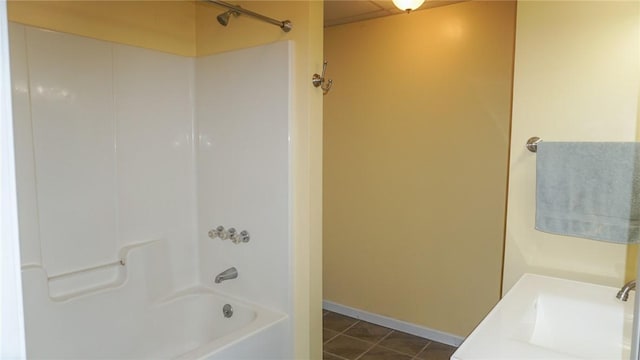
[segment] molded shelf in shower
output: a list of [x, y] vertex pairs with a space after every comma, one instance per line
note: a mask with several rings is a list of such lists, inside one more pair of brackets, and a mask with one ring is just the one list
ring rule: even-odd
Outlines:
[[41, 271], [48, 287], [48, 296], [54, 301], [64, 301], [77, 297], [119, 287], [127, 280], [127, 261], [129, 253], [132, 249], [148, 245], [160, 241], [154, 240], [126, 246], [119, 251], [119, 260], [86, 268], [49, 276], [46, 272], [44, 268], [39, 265], [31, 265], [23, 266], [22, 271]]

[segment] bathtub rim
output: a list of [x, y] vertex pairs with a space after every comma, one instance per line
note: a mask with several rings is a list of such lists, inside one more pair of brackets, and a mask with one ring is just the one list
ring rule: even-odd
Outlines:
[[158, 301], [154, 306], [162, 306], [177, 301], [181, 298], [189, 296], [206, 295], [214, 295], [233, 305], [243, 306], [254, 310], [256, 314], [255, 318], [249, 324], [204, 344], [192, 350], [172, 358], [174, 360], [198, 360], [205, 359], [214, 353], [228, 348], [272, 326], [287, 320], [290, 317], [285, 313], [267, 308], [259, 304], [241, 299], [235, 297], [229, 294], [215, 290], [205, 286], [194, 286], [174, 293]]

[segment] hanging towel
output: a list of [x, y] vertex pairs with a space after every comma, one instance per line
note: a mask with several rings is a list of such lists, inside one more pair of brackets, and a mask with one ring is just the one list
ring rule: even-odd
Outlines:
[[640, 243], [640, 143], [612, 142], [540, 142], [537, 147], [536, 194], [536, 230], [557, 234], [573, 236], [622, 244]]

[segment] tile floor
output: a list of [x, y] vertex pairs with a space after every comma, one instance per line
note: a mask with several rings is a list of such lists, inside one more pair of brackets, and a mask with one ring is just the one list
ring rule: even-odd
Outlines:
[[448, 345], [394, 330], [325, 310], [323, 314], [323, 360], [330, 360], [449, 360], [456, 348]]

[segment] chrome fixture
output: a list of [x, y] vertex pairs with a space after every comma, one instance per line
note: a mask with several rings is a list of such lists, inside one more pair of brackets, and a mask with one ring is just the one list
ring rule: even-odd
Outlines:
[[[235, 232], [231, 233], [229, 237], [229, 238], [234, 244], [238, 244], [242, 242], [247, 243], [245, 242], [249, 242], [250, 238], [249, 233], [245, 230], [244, 230], [239, 233]], [[231, 228], [230, 231], [232, 230]]]
[[229, 318], [232, 317], [233, 313], [233, 309], [231, 305], [229, 304], [225, 304], [223, 307], [223, 314], [225, 318]]
[[220, 283], [227, 280], [234, 279], [238, 277], [238, 272], [236, 268], [235, 267], [231, 267], [216, 276], [214, 282], [216, 283]]
[[208, 236], [213, 239], [214, 239], [220, 236], [221, 240], [225, 233], [224, 228], [223, 226], [219, 226], [215, 229], [211, 230], [208, 232]]
[[315, 88], [320, 87], [323, 91], [323, 95], [327, 94], [331, 88], [333, 83], [333, 80], [329, 79], [328, 80], [326, 84], [325, 83], [325, 74], [328, 63], [326, 60], [323, 63], [322, 75], [317, 74], [317, 73], [312, 76], [312, 83]]
[[250, 235], [248, 231], [244, 230], [238, 233], [236, 229], [232, 227], [227, 230], [222, 226], [218, 226], [217, 228], [209, 231], [208, 236], [213, 239], [218, 238], [225, 240], [230, 239], [234, 244], [245, 243], [250, 242]]
[[244, 230], [239, 233], [233, 228], [229, 228], [229, 238], [234, 244], [238, 244], [242, 242], [247, 243], [245, 242], [249, 242], [250, 238], [249, 233], [245, 230]]
[[216, 0], [203, 0], [224, 7], [230, 10], [220, 15], [216, 18], [220, 24], [224, 26], [227, 26], [231, 15], [238, 16], [241, 14], [247, 15], [268, 23], [275, 25], [281, 28], [285, 32], [289, 32], [292, 28], [292, 23], [288, 20], [280, 21], [249, 10], [243, 8], [239, 6], [228, 3], [224, 1]]
[[529, 138], [525, 145], [527, 149], [531, 152], [537, 152], [537, 146], [542, 140], [538, 137], [532, 137], [530, 138]]
[[217, 16], [217, 21], [223, 26], [227, 26], [229, 22], [230, 16], [232, 15], [236, 17], [240, 15], [237, 11], [229, 10]]
[[237, 243], [236, 238], [237, 240], [237, 233], [236, 229], [232, 227], [228, 229], [228, 239], [232, 240], [233, 243]]
[[617, 294], [616, 298], [621, 300], [622, 301], [627, 301], [629, 296], [630, 291], [635, 289], [636, 287], [636, 280], [633, 280], [626, 283]]

